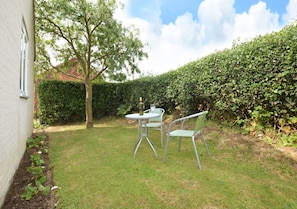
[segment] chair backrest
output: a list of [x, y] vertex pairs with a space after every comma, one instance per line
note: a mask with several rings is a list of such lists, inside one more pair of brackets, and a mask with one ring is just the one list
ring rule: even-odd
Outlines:
[[165, 110], [162, 108], [155, 108], [154, 110], [150, 110], [148, 111], [152, 113], [156, 113], [160, 114], [160, 116], [155, 118], [149, 119], [149, 122], [158, 122], [162, 123], [163, 117], [164, 112], [165, 114]]
[[201, 113], [197, 114], [197, 117], [196, 122], [194, 130], [195, 132], [199, 131], [203, 128], [206, 116], [208, 112], [209, 111], [202, 111], [204, 112], [199, 112]]

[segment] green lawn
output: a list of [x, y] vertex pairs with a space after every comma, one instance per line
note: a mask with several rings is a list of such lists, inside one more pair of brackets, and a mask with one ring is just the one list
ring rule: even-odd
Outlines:
[[234, 130], [218, 126], [215, 122], [207, 121], [205, 131], [205, 135], [211, 154], [209, 158], [200, 139], [196, 141], [203, 171], [199, 170], [192, 145], [190, 140], [185, 139], [182, 144], [181, 151], [177, 150], [178, 140], [170, 141], [168, 150], [167, 161], [163, 163], [163, 150], [160, 146], [159, 132], [155, 131], [151, 132], [150, 136], [154, 144], [159, 157], [157, 160], [153, 152], [145, 140], [141, 145], [134, 160], [133, 151], [137, 136], [137, 126], [135, 122], [123, 119], [105, 119], [95, 123], [94, 128], [89, 130], [85, 129], [84, 124], [46, 128], [50, 138], [50, 156], [54, 172], [54, 181], [59, 188], [57, 194], [59, 199], [58, 208], [94, 209], [99, 208], [125, 208], [129, 209], [140, 208], [164, 209], [199, 208], [211, 209], [220, 208], [270, 208], [297, 208], [297, 170], [296, 162], [285, 156], [279, 151], [260, 141], [239, 134]]

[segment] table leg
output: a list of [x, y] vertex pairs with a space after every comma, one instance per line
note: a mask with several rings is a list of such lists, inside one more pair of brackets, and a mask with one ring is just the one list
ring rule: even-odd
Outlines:
[[156, 151], [152, 143], [148, 137], [146, 135], [146, 139], [149, 144], [154, 152], [156, 157], [157, 159], [158, 157]]
[[137, 141], [134, 147], [134, 160], [136, 156], [136, 153], [142, 141], [142, 136], [140, 136], [140, 137]]
[[[137, 151], [142, 141], [142, 140], [144, 136], [152, 149], [157, 159], [158, 157], [156, 151], [152, 143], [148, 137], [146, 123], [145, 121], [139, 120], [138, 135], [138, 139], [134, 147], [134, 159], [135, 159]], [[143, 126], [144, 124], [144, 128]]]

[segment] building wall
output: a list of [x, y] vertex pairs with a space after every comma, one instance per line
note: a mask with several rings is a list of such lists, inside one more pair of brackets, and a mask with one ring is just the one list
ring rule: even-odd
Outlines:
[[[6, 0], [1, 2], [0, 7], [0, 208], [3, 203], [7, 192], [13, 179], [13, 176], [18, 167], [24, 153], [26, 146], [26, 140], [32, 134], [33, 126], [33, 82], [34, 72], [33, 68], [34, 56], [34, 11], [33, 0]], [[28, 47], [28, 64], [27, 87], [28, 97], [20, 97], [20, 62], [21, 40], [21, 28], [23, 20], [27, 30], [29, 40]]]

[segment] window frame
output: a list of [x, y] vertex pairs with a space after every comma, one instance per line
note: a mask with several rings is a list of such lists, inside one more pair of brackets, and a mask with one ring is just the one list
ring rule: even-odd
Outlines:
[[28, 98], [28, 92], [27, 88], [28, 80], [28, 60], [29, 44], [29, 40], [27, 31], [26, 26], [24, 20], [22, 21], [21, 30], [21, 41], [20, 60], [20, 97], [24, 98]]

